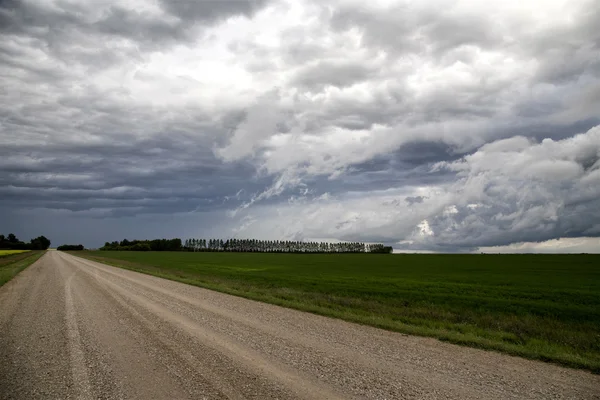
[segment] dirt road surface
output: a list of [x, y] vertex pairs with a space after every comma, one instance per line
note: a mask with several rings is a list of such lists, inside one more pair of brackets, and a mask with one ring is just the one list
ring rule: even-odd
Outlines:
[[583, 399], [600, 398], [600, 375], [444, 343], [431, 339], [407, 336], [256, 302], [108, 266], [50, 250], [45, 256], [0, 289], [0, 399], [369, 399]]

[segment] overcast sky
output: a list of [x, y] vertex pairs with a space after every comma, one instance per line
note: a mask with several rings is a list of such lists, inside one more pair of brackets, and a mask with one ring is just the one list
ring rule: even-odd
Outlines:
[[600, 251], [600, 1], [352, 1], [0, 0], [0, 231], [27, 239], [44, 233], [54, 244], [77, 243], [95, 247], [112, 240], [163, 237], [216, 237], [383, 242], [403, 251]]

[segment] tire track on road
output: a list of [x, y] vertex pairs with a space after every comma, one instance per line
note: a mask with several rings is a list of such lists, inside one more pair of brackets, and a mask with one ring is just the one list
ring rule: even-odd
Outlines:
[[71, 358], [71, 371], [78, 399], [83, 400], [89, 400], [93, 399], [87, 365], [86, 364], [77, 321], [71, 288], [71, 283], [78, 271], [74, 271], [67, 279], [65, 285], [65, 302], [67, 333], [69, 342], [69, 350]]

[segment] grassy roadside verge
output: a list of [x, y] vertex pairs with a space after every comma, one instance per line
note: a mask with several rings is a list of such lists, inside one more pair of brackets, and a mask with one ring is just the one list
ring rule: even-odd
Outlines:
[[0, 256], [0, 287], [10, 280], [20, 272], [38, 260], [44, 253], [44, 251], [28, 251], [22, 252]]
[[265, 302], [409, 334], [432, 337], [451, 342], [589, 370], [600, 374], [600, 267], [600, 257], [592, 255], [398, 255], [326, 255], [136, 252], [74, 252], [73, 254], [111, 265]]

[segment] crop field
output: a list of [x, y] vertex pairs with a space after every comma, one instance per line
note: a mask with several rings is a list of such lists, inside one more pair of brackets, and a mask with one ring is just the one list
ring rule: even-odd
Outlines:
[[0, 286], [3, 285], [15, 276], [38, 259], [44, 254], [44, 251], [14, 250], [0, 250]]
[[31, 250], [0, 250], [0, 257], [8, 256], [9, 255], [22, 253], [30, 251]]
[[253, 299], [405, 333], [432, 337], [459, 344], [500, 351], [529, 358], [543, 360], [600, 373], [600, 255], [407, 255], [216, 253], [84, 251], [73, 254], [109, 264]]

